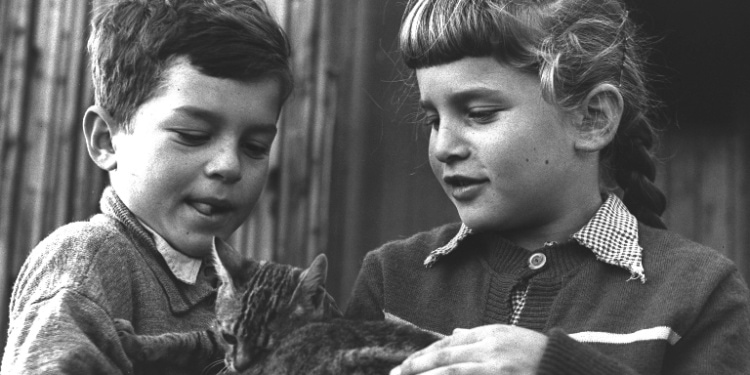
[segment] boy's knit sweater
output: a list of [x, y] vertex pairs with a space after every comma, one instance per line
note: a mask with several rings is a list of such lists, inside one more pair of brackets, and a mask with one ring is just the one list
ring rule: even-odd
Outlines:
[[[113, 324], [113, 317], [130, 320], [138, 334], [154, 334], [208, 329], [214, 317], [215, 288], [202, 271], [195, 285], [188, 285], [176, 279], [157, 250], [151, 236], [109, 187], [104, 193], [101, 202], [101, 212], [88, 221], [68, 224], [58, 229], [39, 244], [29, 255], [14, 286], [10, 308], [10, 324], [8, 342], [2, 360], [2, 375], [39, 374], [121, 374], [142, 373], [135, 369], [124, 353]], [[183, 369], [151, 368], [141, 372], [163, 374], [186, 373]]]
[[626, 270], [598, 261], [590, 250], [574, 242], [544, 248], [538, 251], [546, 255], [546, 265], [529, 279], [529, 259], [532, 253], [492, 234], [478, 234], [469, 238], [456, 250], [429, 269], [422, 264], [430, 252], [446, 244], [459, 231], [459, 224], [443, 226], [407, 239], [388, 243], [366, 256], [345, 315], [353, 318], [405, 320], [422, 328], [449, 335], [454, 328], [466, 328], [495, 323], [507, 324], [512, 313], [511, 302], [513, 289], [525, 278], [530, 286], [518, 325], [546, 333], [549, 341], [540, 365], [539, 374], [750, 374], [750, 292], [733, 264], [715, 251], [668, 232], [639, 225], [639, 243], [643, 249], [643, 263], [647, 279], [645, 283], [635, 280], [627, 281], [630, 276]]

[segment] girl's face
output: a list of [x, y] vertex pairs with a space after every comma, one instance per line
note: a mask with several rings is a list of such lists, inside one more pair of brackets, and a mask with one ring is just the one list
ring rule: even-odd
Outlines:
[[593, 196], [599, 200], [596, 163], [576, 153], [574, 142], [577, 134], [572, 115], [542, 100], [539, 78], [498, 62], [492, 57], [466, 58], [447, 64], [416, 70], [421, 96], [420, 101], [431, 129], [429, 155], [432, 169], [446, 193], [454, 203], [463, 222], [473, 229], [505, 232], [508, 238], [520, 244], [524, 238], [548, 238], [558, 232], [568, 230], [575, 212], [581, 212], [581, 204]]

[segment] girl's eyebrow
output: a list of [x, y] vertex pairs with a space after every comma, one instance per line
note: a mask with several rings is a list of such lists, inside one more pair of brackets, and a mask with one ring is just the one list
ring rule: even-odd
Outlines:
[[[502, 91], [484, 87], [477, 87], [451, 93], [447, 101], [452, 105], [462, 105], [473, 100], [480, 99], [489, 99], [506, 102], [507, 98]], [[432, 107], [431, 101], [427, 100], [421, 99], [419, 103], [420, 107], [424, 109]]]
[[505, 96], [503, 94], [500, 90], [492, 89], [484, 87], [477, 87], [453, 93], [449, 98], [449, 102], [453, 104], [462, 104], [478, 99], [482, 99], [505, 100]]

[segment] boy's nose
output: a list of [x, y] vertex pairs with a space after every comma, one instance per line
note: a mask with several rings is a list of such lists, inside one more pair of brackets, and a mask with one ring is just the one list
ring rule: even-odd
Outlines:
[[241, 161], [237, 151], [229, 147], [224, 147], [216, 152], [210, 160], [206, 167], [206, 172], [209, 177], [220, 179], [225, 182], [230, 183], [238, 181], [241, 177]]
[[431, 152], [436, 159], [443, 163], [449, 163], [466, 158], [469, 154], [469, 148], [464, 136], [462, 128], [443, 122], [439, 128], [431, 133]]

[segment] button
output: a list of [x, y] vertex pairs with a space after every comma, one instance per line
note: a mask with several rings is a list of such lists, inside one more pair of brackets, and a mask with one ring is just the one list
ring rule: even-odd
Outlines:
[[537, 253], [532, 255], [529, 259], [529, 268], [533, 270], [537, 270], [543, 267], [546, 263], [546, 255], [542, 253]]

